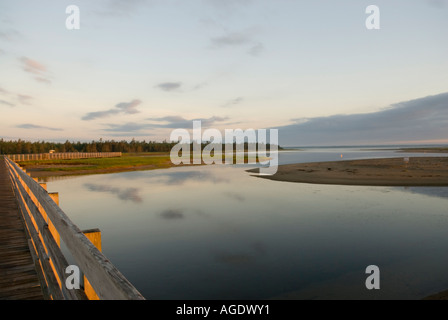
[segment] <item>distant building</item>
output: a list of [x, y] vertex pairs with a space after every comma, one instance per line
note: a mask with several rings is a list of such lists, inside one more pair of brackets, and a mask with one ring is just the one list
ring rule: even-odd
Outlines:
[[51, 154], [55, 153], [55, 150], [50, 150], [49, 153]]

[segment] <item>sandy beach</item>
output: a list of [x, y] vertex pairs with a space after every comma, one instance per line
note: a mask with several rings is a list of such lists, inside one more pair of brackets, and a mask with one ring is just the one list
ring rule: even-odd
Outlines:
[[[412, 157], [407, 163], [404, 158], [398, 158], [376, 159], [309, 163], [281, 165], [278, 169], [277, 173], [271, 176], [256, 176], [258, 177], [272, 180], [281, 181], [303, 183], [347, 185], [386, 186], [448, 186], [448, 157]], [[259, 173], [259, 168], [247, 170], [252, 173]]]

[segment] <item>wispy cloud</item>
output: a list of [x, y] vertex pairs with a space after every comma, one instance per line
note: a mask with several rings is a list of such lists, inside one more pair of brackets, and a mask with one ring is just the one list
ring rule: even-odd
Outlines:
[[260, 42], [253, 44], [248, 50], [248, 54], [252, 55], [253, 56], [259, 56], [264, 50], [264, 45], [261, 43]]
[[141, 100], [136, 99], [129, 102], [125, 102], [119, 103], [113, 108], [108, 110], [92, 112], [88, 113], [82, 117], [82, 120], [91, 120], [101, 118], [105, 118], [118, 114], [135, 114], [140, 112], [141, 111], [137, 110], [137, 106], [141, 104]]
[[18, 94], [17, 93], [17, 97], [20, 103], [23, 104], [30, 104], [30, 100], [31, 100], [34, 98], [28, 95]]
[[10, 107], [14, 107], [16, 105], [12, 103], [5, 100], [0, 100], [0, 104], [5, 105]]
[[13, 41], [21, 36], [21, 35], [17, 30], [10, 28], [9, 29], [1, 30], [0, 31], [0, 40], [4, 40], [9, 42], [12, 41]]
[[188, 120], [182, 117], [178, 116], [165, 116], [167, 117], [153, 118], [146, 119], [156, 123], [152, 123], [151, 126], [161, 128], [191, 128], [194, 120], [200, 120], [203, 127], [208, 127], [213, 125], [217, 123], [217, 122], [221, 122], [225, 121], [229, 119], [228, 117], [219, 117], [215, 116], [208, 118], [201, 118]]
[[254, 0], [224, 0], [226, 1], [220, 0], [205, 0], [205, 2], [214, 6], [216, 6], [220, 9], [224, 8], [222, 7], [237, 6], [244, 6], [250, 4], [254, 2]]
[[211, 48], [216, 49], [222, 49], [226, 48], [239, 47], [246, 48], [246, 53], [253, 56], [259, 56], [264, 50], [264, 46], [262, 42], [255, 39], [256, 30], [247, 30], [240, 32], [228, 32], [221, 36], [210, 38]]
[[193, 89], [193, 91], [202, 89], [210, 84], [209, 83], [208, 81], [204, 81], [200, 83], [199, 83], [193, 87], [192, 91]]
[[443, 8], [447, 5], [448, 1], [446, 0], [426, 0], [427, 3], [431, 6], [438, 8]]
[[49, 74], [46, 66], [43, 64], [35, 60], [27, 58], [28, 57], [22, 57], [19, 59], [22, 64], [22, 68], [24, 71], [33, 75], [35, 80], [39, 82], [51, 83], [51, 80], [49, 78]]
[[248, 44], [252, 43], [252, 39], [251, 38], [248, 34], [242, 33], [229, 33], [222, 36], [213, 38], [211, 40], [212, 45], [215, 47], [237, 46], [239, 46]]
[[102, 2], [101, 9], [97, 10], [96, 9], [96, 13], [103, 16], [107, 16], [115, 18], [116, 17], [129, 17], [136, 12], [143, 5], [148, 4], [153, 1], [147, 0], [107, 0]]
[[315, 145], [372, 144], [392, 143], [400, 141], [448, 140], [448, 92], [441, 94], [393, 104], [388, 108], [377, 112], [365, 114], [339, 115], [306, 119], [294, 119], [297, 123], [279, 128], [280, 144], [286, 146]]
[[220, 122], [228, 121], [229, 117], [219, 117], [215, 116], [208, 118], [201, 118], [189, 120], [179, 116], [168, 116], [164, 117], [152, 118], [145, 119], [145, 122], [132, 122], [116, 124], [111, 123], [106, 125], [106, 128], [101, 130], [110, 134], [121, 135], [125, 134], [135, 136], [148, 136], [152, 132], [149, 130], [160, 129], [191, 129], [193, 125], [193, 120], [200, 120], [202, 127], [210, 127]]
[[136, 134], [149, 127], [148, 124], [131, 122], [132, 123], [118, 124], [107, 124], [108, 128], [104, 129], [103, 130], [107, 132], [126, 133], [131, 134]]
[[52, 82], [48, 79], [40, 77], [35, 77], [34, 79], [39, 82], [47, 84], [51, 84]]
[[164, 91], [175, 91], [180, 89], [182, 85], [182, 83], [180, 82], [165, 82], [163, 83], [157, 84], [155, 87]]
[[47, 68], [42, 64], [37, 61], [25, 57], [20, 58], [23, 68], [24, 71], [38, 75], [39, 75], [43, 74], [47, 72]]
[[221, 107], [225, 108], [230, 107], [232, 107], [238, 104], [239, 104], [244, 101], [244, 98], [242, 97], [239, 97], [232, 99], [221, 106]]
[[60, 128], [56, 128], [44, 126], [32, 124], [26, 123], [28, 124], [21, 124], [16, 126], [17, 128], [28, 129], [40, 129], [54, 131], [62, 131], [64, 130]]
[[241, 9], [247, 8], [249, 5], [257, 1], [251, 0], [203, 0], [206, 4], [211, 6], [216, 10], [216, 14], [217, 14], [222, 17], [227, 19], [231, 17], [241, 11]]
[[[33, 97], [29, 95], [18, 93], [11, 92], [1, 87], [0, 88], [0, 95], [5, 96], [3, 97], [8, 97], [8, 100], [14, 100], [19, 103], [22, 104], [27, 105], [31, 104]], [[0, 103], [11, 106], [15, 106], [15, 103], [13, 103], [3, 99], [4, 100], [0, 100]]]

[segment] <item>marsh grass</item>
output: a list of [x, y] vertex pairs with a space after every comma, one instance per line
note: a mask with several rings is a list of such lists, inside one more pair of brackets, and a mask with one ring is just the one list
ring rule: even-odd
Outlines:
[[[27, 169], [37, 170], [47, 172], [63, 172], [72, 173], [90, 171], [94, 172], [108, 170], [112, 171], [129, 170], [144, 170], [168, 168], [177, 166], [171, 162], [169, 153], [133, 153], [127, 154], [123, 153], [123, 157], [105, 158], [72, 159], [40, 160], [22, 161], [18, 162], [21, 166]], [[267, 160], [267, 158], [261, 158], [257, 157], [257, 162]], [[191, 163], [193, 163], [193, 159], [198, 159], [192, 153], [191, 158]], [[248, 157], [246, 153], [244, 160], [245, 163], [248, 163]], [[233, 163], [236, 163], [236, 154], [233, 157]], [[223, 164], [224, 160], [225, 155], [223, 155]]]
[[71, 171], [90, 170], [113, 169], [117, 169], [134, 168], [152, 166], [156, 168], [166, 168], [172, 166], [170, 159], [169, 154], [154, 154], [150, 156], [144, 155], [125, 155], [121, 157], [113, 158], [92, 158], [84, 159], [62, 160], [53, 160], [23, 161], [18, 163], [25, 168], [35, 168], [39, 167], [40, 170], [45, 171]]

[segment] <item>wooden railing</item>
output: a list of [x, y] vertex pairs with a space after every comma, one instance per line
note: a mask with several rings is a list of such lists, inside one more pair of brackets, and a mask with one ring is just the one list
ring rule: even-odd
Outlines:
[[60, 239], [64, 244], [76, 262], [76, 266], [83, 272], [99, 299], [120, 300], [144, 300], [143, 296], [137, 290], [117, 269], [67, 216], [39, 183], [31, 177], [14, 162], [5, 157], [13, 187], [28, 232], [30, 247], [45, 298], [57, 300], [77, 300], [88, 299], [83, 289], [67, 289], [66, 282], [71, 273], [66, 272], [69, 265], [60, 247]]
[[5, 155], [13, 161], [22, 161], [43, 160], [47, 160], [68, 159], [75, 159], [98, 158], [102, 158], [119, 157], [123, 156], [121, 152], [99, 152], [91, 153], [71, 152], [66, 153], [51, 153], [29, 154], [13, 154]]

